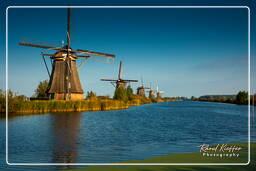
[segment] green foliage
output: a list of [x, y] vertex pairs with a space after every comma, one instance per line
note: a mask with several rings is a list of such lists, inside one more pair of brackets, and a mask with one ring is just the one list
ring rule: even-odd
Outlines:
[[130, 85], [127, 87], [127, 95], [129, 100], [131, 100], [133, 94], [133, 90]]
[[111, 99], [109, 95], [104, 95], [106, 96], [97, 96], [97, 99], [109, 99], [107, 100]]
[[48, 82], [49, 84], [48, 80], [43, 80], [45, 81], [40, 81], [35, 91], [35, 96], [38, 98], [44, 98], [48, 97], [47, 90], [48, 86]]
[[120, 100], [127, 102], [128, 100], [127, 89], [122, 87], [118, 87], [120, 88], [116, 88], [115, 91], [113, 99]]
[[[28, 101], [30, 100], [23, 101], [19, 101], [15, 99], [15, 100], [10, 103], [7, 104], [9, 104], [8, 111], [10, 113], [38, 113], [55, 112], [59, 112], [80, 111], [95, 111], [106, 110], [121, 109], [128, 108], [128, 104], [123, 101], [119, 100], [108, 99], [100, 100], [90, 100], [92, 99], [86, 100], [73, 101], [57, 100], [38, 100]], [[5, 108], [4, 107], [1, 111], [1, 112], [5, 112]]]
[[[15, 111], [20, 104], [22, 104], [28, 100], [28, 98], [26, 96], [22, 95], [16, 95], [18, 94], [10, 90], [9, 89], [7, 93], [8, 95], [8, 111], [11, 112]], [[0, 113], [1, 113], [5, 112], [6, 106], [6, 92], [0, 89]]]
[[96, 93], [95, 93], [92, 91], [88, 91], [87, 94], [86, 98], [89, 99], [96, 99], [97, 97]]
[[5, 92], [4, 91], [0, 89], [0, 112], [4, 112], [6, 98], [5, 97]]
[[236, 103], [239, 104], [245, 105], [248, 104], [248, 92], [244, 91], [239, 91], [239, 92], [236, 97]]

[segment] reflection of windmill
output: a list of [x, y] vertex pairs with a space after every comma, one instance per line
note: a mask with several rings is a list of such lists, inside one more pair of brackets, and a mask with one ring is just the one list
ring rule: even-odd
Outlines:
[[[50, 126], [51, 129], [52, 127], [51, 134], [55, 135], [53, 137], [54, 150], [53, 148], [53, 162], [60, 163], [75, 163], [77, 159], [79, 151], [79, 147], [78, 144], [80, 135], [80, 131], [78, 131], [81, 127], [80, 123], [81, 119], [81, 113], [79, 112], [70, 112], [64, 115], [52, 115], [51, 120], [51, 125], [55, 125], [54, 126]], [[68, 166], [64, 166], [62, 167], [66, 167]]]
[[157, 97], [157, 98], [161, 98], [163, 93], [165, 92], [163, 91], [159, 91], [159, 89], [158, 84], [156, 89]]
[[[27, 46], [41, 48], [51, 50], [56, 50], [57, 52], [53, 54], [42, 54], [42, 56], [50, 56], [53, 61], [53, 66], [51, 74], [47, 92], [50, 96], [51, 99], [57, 99], [74, 100], [83, 99], [83, 90], [79, 78], [77, 70], [76, 61], [78, 57], [82, 57], [86, 59], [90, 57], [89, 55], [93, 55], [102, 56], [110, 58], [114, 58], [116, 56], [114, 55], [97, 52], [90, 51], [86, 50], [73, 50], [70, 46], [70, 8], [68, 8], [68, 12], [67, 33], [67, 45], [60, 47], [56, 47], [46, 46], [23, 42], [18, 43], [23, 46]], [[81, 55], [77, 55], [77, 53], [86, 54], [86, 56]]]
[[145, 96], [145, 90], [150, 88], [144, 87], [143, 77], [142, 79], [141, 77], [141, 86], [137, 87], [137, 95], [144, 96]]
[[114, 87], [118, 88], [120, 87], [124, 88], [126, 87], [126, 83], [134, 82], [138, 82], [138, 80], [128, 80], [122, 79], [122, 61], [120, 61], [119, 68], [118, 79], [114, 80], [116, 79], [101, 79], [101, 81], [110, 81], [114, 86]]

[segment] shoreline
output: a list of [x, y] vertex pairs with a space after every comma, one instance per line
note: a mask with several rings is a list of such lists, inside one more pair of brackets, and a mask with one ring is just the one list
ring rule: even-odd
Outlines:
[[[149, 99], [146, 100], [148, 101], [143, 101], [138, 99], [135, 101], [131, 101], [125, 102], [120, 100], [106, 99], [89, 99], [85, 100], [75, 101], [53, 100], [49, 101], [43, 100], [28, 101], [18, 102], [12, 106], [8, 106], [8, 113], [10, 116], [13, 115], [17, 116], [21, 115], [38, 114], [42, 114], [51, 112], [55, 113], [60, 112], [76, 112], [97, 111], [103, 111], [116, 110], [127, 109], [131, 107], [132, 106], [137, 106], [145, 104], [158, 103], [170, 101], [174, 101], [172, 100], [163, 100], [161, 99], [157, 101], [153, 101]], [[4, 109], [0, 109], [0, 116], [5, 116], [6, 112], [4, 107]]]

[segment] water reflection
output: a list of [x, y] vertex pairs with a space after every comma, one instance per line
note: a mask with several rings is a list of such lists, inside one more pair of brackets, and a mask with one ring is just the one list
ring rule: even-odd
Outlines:
[[52, 114], [52, 120], [51, 118], [52, 124], [53, 140], [54, 145], [53, 146], [53, 155], [52, 162], [55, 163], [75, 163], [77, 159], [78, 153], [78, 148], [80, 137], [79, 138], [80, 129], [80, 125], [81, 113], [79, 112], [69, 112], [71, 113], [66, 113]]

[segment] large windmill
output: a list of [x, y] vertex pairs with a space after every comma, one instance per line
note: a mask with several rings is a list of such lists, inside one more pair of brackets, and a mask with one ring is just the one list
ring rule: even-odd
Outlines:
[[[56, 47], [46, 46], [23, 42], [18, 43], [23, 46], [27, 46], [46, 49], [51, 50], [56, 50], [57, 52], [53, 54], [41, 54], [44, 56], [50, 56], [53, 61], [52, 67], [52, 71], [50, 77], [50, 79], [47, 91], [51, 99], [66, 100], [78, 100], [83, 99], [83, 90], [80, 82], [79, 77], [77, 70], [76, 61], [79, 57], [86, 58], [86, 59], [93, 55], [99, 56], [103, 56], [109, 58], [115, 58], [115, 55], [98, 52], [91, 51], [78, 49], [79, 50], [73, 50], [70, 45], [71, 40], [70, 31], [70, 8], [68, 8], [67, 27], [67, 45], [60, 47]], [[87, 54], [85, 55], [76, 55], [78, 54]]]
[[132, 82], [138, 82], [138, 80], [132, 80], [122, 79], [122, 62], [121, 60], [119, 66], [118, 79], [101, 79], [101, 81], [109, 81], [113, 84], [115, 88], [120, 88], [118, 87], [126, 88], [126, 84]]
[[143, 77], [142, 79], [141, 77], [141, 86], [137, 87], [137, 95], [144, 96], [145, 96], [145, 90], [150, 88], [146, 87], [144, 87]]

